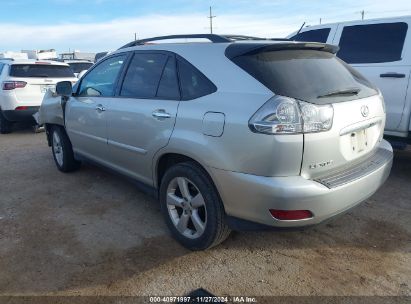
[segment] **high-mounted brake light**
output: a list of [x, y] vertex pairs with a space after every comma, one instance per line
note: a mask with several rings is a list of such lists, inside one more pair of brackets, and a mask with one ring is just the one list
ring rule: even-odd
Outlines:
[[34, 63], [37, 64], [49, 65], [52, 63], [48, 62], [42, 62], [38, 61]]
[[312, 212], [308, 210], [280, 210], [270, 209], [269, 211], [274, 218], [280, 220], [302, 220], [312, 218], [313, 216]]
[[3, 82], [2, 87], [3, 90], [13, 90], [19, 88], [24, 88], [27, 84], [26, 82], [22, 81], [5, 81], [7, 82]]
[[272, 134], [288, 134], [307, 133], [327, 131], [331, 129], [334, 114], [332, 105], [317, 105], [297, 100], [292, 98], [276, 95], [262, 106], [251, 118], [249, 122], [249, 126], [252, 131], [257, 133]]

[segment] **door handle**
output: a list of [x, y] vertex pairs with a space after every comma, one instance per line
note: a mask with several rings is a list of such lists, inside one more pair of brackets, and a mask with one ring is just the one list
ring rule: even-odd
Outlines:
[[152, 116], [157, 119], [159, 120], [163, 120], [169, 118], [171, 118], [171, 114], [167, 113], [164, 109], [159, 109], [154, 111], [153, 110]]
[[392, 72], [388, 72], [390, 73], [386, 73], [380, 74], [381, 79], [382, 78], [404, 78], [407, 76], [404, 74]]
[[102, 105], [100, 104], [96, 106], [96, 111], [100, 113], [106, 111], [105, 107]]

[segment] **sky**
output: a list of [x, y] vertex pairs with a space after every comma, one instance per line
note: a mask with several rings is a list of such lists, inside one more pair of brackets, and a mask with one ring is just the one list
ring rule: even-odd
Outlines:
[[209, 33], [209, 7], [213, 6], [213, 24], [215, 33], [228, 34], [240, 34], [267, 37], [284, 37], [297, 30], [305, 22], [309, 25], [319, 24], [321, 17], [322, 23], [356, 20], [361, 18], [360, 12], [364, 10], [366, 19], [407, 15], [411, 15], [411, 0], [330, 0], [326, 1], [314, 0], [219, 0], [100, 0], [0, 0], [1, 13], [0, 26], [0, 51], [18, 51], [24, 49], [55, 49], [60, 52], [76, 49], [85, 52], [97, 52], [114, 50], [133, 40], [135, 34], [140, 38], [172, 34]]

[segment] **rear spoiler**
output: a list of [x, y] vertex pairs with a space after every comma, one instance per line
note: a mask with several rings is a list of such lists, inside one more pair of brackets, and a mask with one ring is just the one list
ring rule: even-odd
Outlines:
[[268, 44], [260, 43], [234, 43], [228, 46], [224, 54], [230, 59], [240, 56], [245, 55], [250, 55], [262, 52], [274, 51], [291, 50], [317, 50], [335, 54], [339, 51], [339, 46], [321, 43], [313, 42], [297, 42], [286, 41], [279, 43], [266, 43]]

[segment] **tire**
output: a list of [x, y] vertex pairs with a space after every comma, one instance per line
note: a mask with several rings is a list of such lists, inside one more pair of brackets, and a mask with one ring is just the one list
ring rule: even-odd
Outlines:
[[12, 132], [12, 127], [13, 123], [7, 120], [4, 116], [1, 110], [0, 111], [0, 134], [8, 134]]
[[71, 172], [76, 170], [80, 168], [81, 163], [79, 161], [75, 160], [73, 151], [71, 143], [65, 131], [62, 127], [58, 126], [54, 126], [51, 130], [50, 136], [53, 155], [54, 160], [58, 169], [63, 172], [68, 173], [66, 172]]
[[191, 250], [204, 250], [217, 245], [224, 241], [229, 235], [231, 231], [228, 226], [225, 220], [225, 212], [219, 195], [210, 178], [204, 170], [193, 162], [188, 162], [175, 165], [168, 169], [162, 179], [160, 189], [160, 198], [161, 210], [165, 219], [166, 223], [175, 239], [180, 242], [183, 246]]

